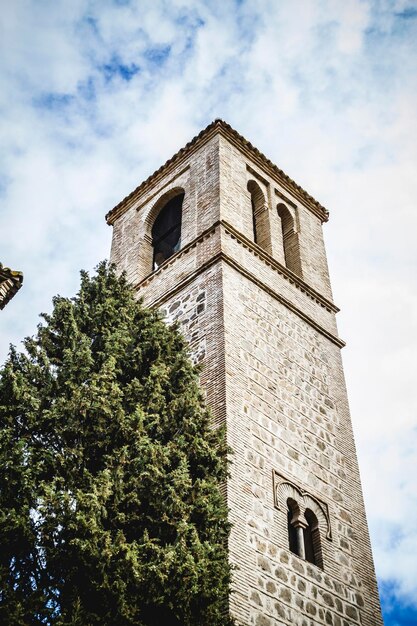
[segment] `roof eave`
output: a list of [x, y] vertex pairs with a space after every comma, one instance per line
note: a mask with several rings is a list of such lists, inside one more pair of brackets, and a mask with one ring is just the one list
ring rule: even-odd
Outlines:
[[[4, 267], [0, 262], [0, 287], [4, 288], [0, 290], [0, 310], [2, 310], [6, 305], [14, 296], [21, 287], [23, 282], [23, 273], [9, 269], [11, 268]], [[4, 291], [4, 295], [2, 295], [1, 291]]]
[[274, 179], [291, 193], [316, 215], [323, 222], [327, 222], [330, 213], [317, 201], [254, 146], [227, 123], [220, 119], [216, 119], [204, 129], [153, 173], [105, 215], [107, 223], [111, 225], [134, 204], [136, 200], [150, 185], [154, 183], [170, 169], [185, 160], [190, 154], [212, 138], [216, 134], [221, 134], [261, 167], [265, 168]]

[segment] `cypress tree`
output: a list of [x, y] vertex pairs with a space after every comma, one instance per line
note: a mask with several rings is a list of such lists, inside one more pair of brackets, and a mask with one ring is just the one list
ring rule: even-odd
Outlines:
[[0, 623], [12, 626], [35, 624], [70, 626], [224, 626], [231, 623], [225, 611], [230, 583], [230, 570], [227, 557], [228, 522], [226, 506], [219, 489], [227, 474], [225, 434], [211, 427], [210, 416], [198, 386], [198, 372], [189, 359], [186, 343], [176, 327], [165, 325], [158, 312], [146, 309], [136, 300], [125, 278], [116, 276], [114, 268], [102, 262], [93, 277], [82, 271], [80, 291], [75, 298], [54, 297], [52, 314], [44, 316], [35, 336], [25, 340], [25, 352], [19, 353], [12, 347], [0, 374]]

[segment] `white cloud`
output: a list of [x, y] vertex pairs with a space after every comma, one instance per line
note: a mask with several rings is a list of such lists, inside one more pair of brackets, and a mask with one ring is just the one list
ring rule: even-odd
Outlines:
[[[212, 119], [221, 115], [330, 209], [331, 219], [325, 230], [336, 302], [343, 308], [338, 324], [348, 343], [344, 358], [378, 573], [384, 579], [394, 579], [402, 593], [412, 599], [417, 597], [417, 565], [410, 555], [417, 542], [415, 486], [416, 464], [409, 446], [417, 441], [414, 377], [417, 342], [416, 249], [417, 213], [415, 208], [417, 147], [417, 73], [415, 1], [399, 0], [392, 2], [315, 0], [239, 2], [159, 0], [124, 3], [75, 1], [65, 2], [17, 0], [2, 9], [0, 96], [2, 109], [0, 191], [0, 209], [3, 223], [1, 239], [2, 262], [25, 272], [24, 287], [2, 313], [1, 355], [5, 356], [6, 344], [34, 332], [38, 312], [49, 308], [53, 294], [72, 295], [78, 286], [78, 269], [89, 268], [109, 253], [111, 232], [104, 222], [105, 213]], [[129, 81], [122, 72], [133, 71]]]

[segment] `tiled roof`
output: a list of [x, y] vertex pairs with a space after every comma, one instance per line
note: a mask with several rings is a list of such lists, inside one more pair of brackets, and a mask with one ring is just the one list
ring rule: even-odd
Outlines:
[[221, 133], [240, 149], [248, 154], [264, 168], [281, 184], [308, 206], [323, 222], [328, 220], [328, 211], [317, 201], [274, 164], [254, 146], [227, 123], [220, 119], [216, 119], [204, 129], [145, 180], [111, 210], [107, 213], [106, 218], [108, 224], [113, 224], [115, 220], [127, 210], [141, 193], [170, 167], [175, 165], [190, 153], [195, 147], [204, 142], [217, 133]]
[[0, 310], [3, 309], [20, 288], [22, 284], [23, 280], [23, 274], [20, 272], [12, 270], [3, 266], [0, 262]]

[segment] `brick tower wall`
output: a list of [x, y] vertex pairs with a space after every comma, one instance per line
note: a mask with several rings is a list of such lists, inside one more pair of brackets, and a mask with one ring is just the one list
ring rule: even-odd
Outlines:
[[[232, 610], [241, 624], [258, 624], [262, 626], [322, 624], [345, 625], [361, 624], [371, 626], [381, 623], [369, 540], [347, 403], [339, 348], [262, 288], [229, 266], [225, 266], [223, 274], [225, 333], [227, 420], [228, 441], [233, 450], [233, 469], [227, 492], [233, 528], [229, 546], [231, 559], [239, 568], [235, 575], [237, 592], [232, 597]], [[323, 571], [288, 551], [287, 510], [276, 506], [274, 488], [274, 472], [328, 505], [331, 539], [322, 536]]]

